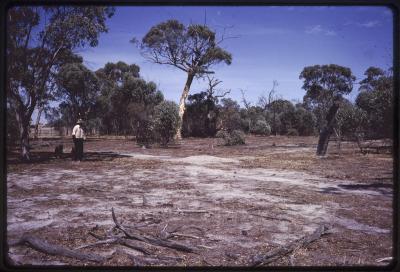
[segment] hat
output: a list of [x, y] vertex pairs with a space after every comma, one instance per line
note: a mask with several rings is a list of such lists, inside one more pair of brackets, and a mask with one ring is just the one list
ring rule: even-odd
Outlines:
[[82, 119], [78, 119], [77, 122], [77, 124], [83, 124], [83, 120]]

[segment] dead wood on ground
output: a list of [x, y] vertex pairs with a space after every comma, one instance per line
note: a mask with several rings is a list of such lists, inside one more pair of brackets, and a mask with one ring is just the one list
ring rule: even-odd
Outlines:
[[178, 242], [172, 241], [165, 239], [161, 239], [154, 237], [146, 235], [141, 234], [137, 232], [131, 231], [129, 231], [123, 226], [118, 222], [113, 207], [112, 210], [112, 217], [117, 229], [121, 230], [121, 231], [125, 234], [126, 238], [137, 240], [154, 245], [164, 247], [166, 247], [186, 252], [190, 252], [192, 253], [196, 251], [197, 249], [191, 246], [183, 244]]
[[25, 234], [21, 238], [21, 239], [11, 245], [27, 245], [32, 248], [38, 251], [51, 255], [55, 255], [68, 257], [86, 261], [101, 262], [105, 261], [106, 258], [102, 256], [90, 253], [85, 253], [73, 250], [57, 245], [51, 244], [43, 240], [33, 236]]
[[251, 265], [256, 266], [264, 265], [272, 262], [290, 253], [299, 248], [304, 247], [318, 239], [323, 235], [328, 233], [328, 226], [324, 225], [320, 225], [313, 233], [305, 236], [288, 244], [270, 251], [265, 254], [259, 254], [253, 257]]

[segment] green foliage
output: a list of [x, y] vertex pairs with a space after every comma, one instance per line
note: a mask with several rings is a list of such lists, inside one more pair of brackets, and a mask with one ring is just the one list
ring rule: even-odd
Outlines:
[[367, 137], [374, 138], [393, 137], [393, 77], [390, 71], [386, 72], [376, 67], [369, 67], [365, 73], [366, 78], [360, 82], [360, 92], [356, 99], [356, 105], [365, 112], [368, 120], [364, 127]]
[[6, 89], [8, 102], [15, 108], [20, 130], [21, 151], [23, 158], [29, 160], [29, 126], [33, 111], [37, 108], [47, 104], [52, 97], [54, 77], [60, 67], [67, 62], [73, 51], [86, 45], [94, 46], [98, 45], [98, 37], [100, 33], [108, 31], [105, 24], [106, 18], [113, 16], [114, 8], [97, 6], [74, 6], [48, 6], [44, 7], [26, 6], [15, 6], [10, 8], [6, 17], [7, 21], [7, 48], [6, 52], [7, 64], [7, 80]]
[[216, 127], [217, 119], [219, 112], [216, 102], [216, 98], [206, 92], [201, 92], [188, 96], [188, 101], [183, 119], [183, 129], [182, 134], [186, 137], [190, 136], [197, 137], [211, 137], [215, 135], [216, 131]]
[[146, 58], [156, 63], [172, 65], [186, 72], [200, 76], [207, 72], [212, 65], [222, 62], [227, 64], [231, 64], [232, 58], [231, 54], [219, 47], [216, 41], [216, 33], [204, 25], [193, 24], [186, 27], [177, 20], [169, 20], [152, 27], [148, 33], [143, 38], [140, 46], [143, 54]]
[[336, 127], [341, 136], [343, 136], [351, 140], [354, 140], [357, 133], [364, 133], [365, 127], [367, 123], [367, 116], [366, 112], [357, 106], [352, 104], [348, 101], [344, 101], [337, 113], [336, 118]]
[[210, 70], [213, 65], [223, 62], [230, 65], [232, 61], [232, 57], [230, 53], [221, 48], [216, 40], [215, 32], [204, 25], [193, 24], [186, 27], [176, 20], [169, 20], [152, 27], [148, 33], [144, 36], [140, 45], [142, 55], [149, 60], [155, 63], [173, 66], [187, 73], [187, 79], [184, 86], [179, 104], [180, 111], [179, 112], [182, 122], [180, 122], [177, 131], [177, 136], [181, 138], [182, 125], [184, 117], [186, 99], [189, 93], [194, 77], [200, 77], [214, 72]]
[[138, 65], [133, 64], [129, 65], [123, 62], [116, 63], [108, 63], [102, 68], [96, 71], [96, 74], [99, 79], [101, 88], [101, 94], [97, 101], [97, 108], [102, 119], [102, 123], [101, 131], [104, 133], [112, 133], [126, 135], [131, 134], [136, 135], [140, 143], [143, 138], [143, 143], [147, 142], [149, 132], [152, 129], [150, 125], [154, 107], [164, 100], [162, 92], [158, 90], [156, 85], [152, 82], [147, 82], [140, 77]]
[[304, 107], [300, 106], [297, 106], [294, 115], [294, 128], [298, 131], [299, 135], [306, 136], [314, 135], [315, 133], [316, 121], [316, 116], [311, 111], [307, 111]]
[[224, 98], [220, 101], [222, 102], [222, 106], [220, 106], [219, 111], [220, 112], [218, 120], [220, 129], [227, 130], [228, 132], [232, 132], [234, 130], [240, 130], [242, 126], [242, 120], [240, 114], [240, 108], [239, 104], [235, 101], [229, 98]]
[[288, 128], [292, 126], [293, 120], [293, 116], [294, 106], [290, 101], [282, 99], [278, 99], [273, 101], [268, 105], [269, 117], [269, 122], [272, 126], [271, 129], [273, 134], [285, 134]]
[[271, 131], [271, 127], [270, 126], [265, 120], [260, 119], [256, 121], [254, 125], [250, 128], [250, 132], [257, 135], [270, 135]]
[[65, 109], [65, 113], [69, 116], [61, 116], [64, 120], [65, 125], [70, 126], [74, 125], [74, 124], [79, 117], [88, 120], [88, 114], [92, 111], [96, 104], [95, 105], [96, 100], [99, 95], [99, 85], [98, 80], [95, 74], [84, 66], [82, 63], [69, 63], [62, 66], [56, 78], [56, 82], [58, 87], [55, 96], [63, 103], [63, 107], [68, 107], [69, 109]]
[[155, 142], [154, 127], [154, 123], [152, 120], [148, 119], [143, 119], [138, 126], [136, 132], [136, 141], [138, 145], [147, 147], [151, 145], [151, 144]]
[[240, 145], [245, 144], [245, 135], [243, 131], [239, 130], [234, 130], [230, 132], [229, 131], [221, 130], [217, 132], [216, 136], [217, 138], [221, 138], [226, 146]]
[[305, 67], [301, 73], [299, 78], [304, 80], [304, 83], [302, 87], [306, 92], [306, 93], [303, 99], [305, 106], [312, 111], [316, 115], [318, 128], [321, 129], [326, 125], [326, 118], [328, 111], [334, 103], [335, 101], [340, 100], [342, 96], [351, 92], [353, 87], [353, 82], [355, 81], [355, 77], [349, 68], [333, 64], [328, 65], [317, 65]]
[[167, 146], [169, 142], [173, 139], [177, 128], [179, 124], [179, 118], [178, 107], [176, 103], [171, 101], [164, 101], [155, 107], [154, 114], [154, 127], [155, 137], [162, 146]]
[[293, 128], [289, 128], [286, 134], [288, 136], [299, 136], [299, 131], [298, 133], [297, 129]]

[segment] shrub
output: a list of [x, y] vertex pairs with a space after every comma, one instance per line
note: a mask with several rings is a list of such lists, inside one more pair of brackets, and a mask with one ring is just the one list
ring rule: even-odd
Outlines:
[[288, 136], [299, 136], [299, 134], [297, 130], [298, 129], [289, 128], [286, 134]]
[[231, 132], [221, 130], [217, 132], [216, 137], [222, 139], [224, 145], [229, 146], [245, 144], [245, 135], [243, 131], [239, 130], [234, 130]]
[[245, 135], [243, 131], [239, 130], [234, 130], [230, 133], [231, 139], [231, 141], [229, 145], [240, 145], [245, 144]]
[[154, 120], [154, 128], [155, 138], [162, 146], [166, 146], [173, 138], [177, 130], [179, 123], [179, 116], [178, 107], [176, 103], [171, 101], [164, 101], [155, 107]]
[[138, 127], [136, 133], [136, 140], [138, 145], [143, 146], [143, 145], [147, 147], [153, 143], [155, 139], [154, 138], [153, 126], [154, 126], [153, 122], [151, 120], [147, 120], [143, 119], [143, 120], [138, 121]]
[[271, 127], [270, 126], [266, 121], [262, 120], [257, 120], [253, 126], [251, 127], [250, 132], [259, 135], [270, 135], [271, 131]]

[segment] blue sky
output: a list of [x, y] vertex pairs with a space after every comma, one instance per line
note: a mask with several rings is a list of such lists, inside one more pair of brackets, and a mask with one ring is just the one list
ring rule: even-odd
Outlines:
[[[364, 71], [370, 66], [376, 66], [386, 69], [392, 65], [393, 37], [392, 16], [391, 9], [384, 7], [368, 7], [364, 6], [338, 7], [287, 6], [251, 7], [236, 6], [228, 7], [116, 7], [115, 15], [107, 22], [109, 29], [108, 33], [102, 34], [98, 46], [94, 48], [86, 48], [78, 52], [84, 59], [86, 65], [93, 70], [103, 67], [105, 63], [121, 61], [138, 64], [141, 69], [141, 76], [145, 79], [156, 83], [167, 99], [178, 102], [186, 77], [185, 73], [175, 68], [151, 63], [144, 59], [137, 48], [129, 41], [134, 37], [140, 40], [152, 26], [169, 19], [176, 19], [187, 25], [191, 23], [204, 23], [205, 19], [208, 26], [221, 35], [225, 27], [225, 36], [236, 37], [227, 40], [221, 45], [233, 55], [233, 61], [230, 66], [221, 64], [214, 67], [215, 77], [223, 81], [219, 86], [225, 90], [231, 89], [230, 97], [240, 102], [241, 98], [240, 89], [246, 90], [247, 98], [255, 104], [259, 96], [266, 93], [271, 89], [273, 80], [277, 80], [279, 84], [276, 89], [279, 96], [285, 99], [301, 101], [305, 93], [301, 88], [302, 82], [298, 76], [305, 66], [320, 64], [337, 64], [351, 68], [358, 80], [362, 79]], [[200, 79], [192, 82], [191, 93], [205, 90], [206, 82]], [[358, 85], [348, 97], [353, 100], [357, 94]]]

